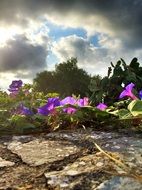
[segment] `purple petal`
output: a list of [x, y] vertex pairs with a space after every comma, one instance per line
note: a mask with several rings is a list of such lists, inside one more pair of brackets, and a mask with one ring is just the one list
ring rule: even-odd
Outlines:
[[89, 100], [88, 97], [84, 97], [83, 99], [79, 99], [77, 102], [78, 106], [83, 107], [83, 106], [87, 106], [89, 104]]
[[77, 111], [76, 110], [75, 108], [67, 107], [69, 108], [65, 108], [64, 111], [65, 112], [68, 114], [73, 114]]
[[139, 96], [141, 100], [142, 98], [142, 89], [140, 92], [139, 90]]
[[19, 90], [21, 87], [23, 83], [21, 80], [16, 80], [12, 81], [11, 85], [9, 85], [9, 89], [8, 90], [12, 93], [10, 94], [12, 97], [16, 97], [16, 95], [17, 95]]
[[131, 92], [135, 85], [136, 84], [131, 83], [129, 84], [124, 88], [129, 92]]
[[14, 92], [16, 92], [20, 89], [16, 88], [9, 88], [8, 90], [13, 93]]
[[72, 104], [70, 105], [75, 105], [77, 102], [78, 101], [74, 98], [69, 96], [70, 97], [67, 97], [62, 100], [61, 99], [61, 103], [60, 101], [61, 105]]
[[40, 107], [37, 109], [39, 114], [43, 115], [47, 115], [53, 112], [54, 108], [58, 106], [60, 106], [60, 102], [59, 97], [55, 97], [57, 98], [48, 98], [47, 104], [43, 105], [45, 106]]
[[102, 110], [102, 111], [106, 109], [107, 107], [107, 105], [103, 103], [99, 103], [96, 107], [100, 110]]
[[26, 107], [21, 103], [16, 109], [13, 113], [13, 114], [26, 115], [33, 115], [33, 112], [27, 107]]
[[21, 114], [24, 115], [33, 115], [33, 112], [28, 108], [24, 106], [23, 107], [21, 111]]
[[60, 101], [59, 97], [54, 97], [56, 98], [48, 98], [48, 103], [47, 101], [48, 106], [53, 105], [54, 107], [59, 106], [60, 106]]
[[131, 95], [130, 94], [130, 92], [129, 94], [127, 90], [123, 90], [119, 96], [119, 98], [123, 98], [123, 97]]
[[123, 90], [119, 96], [119, 98], [122, 98], [126, 96], [130, 97], [132, 99], [137, 99], [137, 98], [132, 92], [134, 86], [136, 86], [132, 83], [130, 83], [130, 84], [126, 86], [124, 90]]
[[14, 80], [13, 82], [12, 80], [12, 84], [8, 87], [11, 88], [20, 88], [21, 87], [23, 83], [22, 80]]
[[38, 108], [37, 110], [39, 114], [43, 115], [47, 115], [51, 112], [50, 111], [48, 108], [47, 104], [43, 106]]

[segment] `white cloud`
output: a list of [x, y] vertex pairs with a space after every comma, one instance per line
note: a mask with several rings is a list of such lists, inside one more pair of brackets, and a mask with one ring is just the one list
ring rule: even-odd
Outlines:
[[108, 0], [110, 1], [102, 0], [87, 0], [89, 1], [75, 0], [70, 1], [64, 0], [39, 0], [27, 0], [23, 1], [15, 0], [10, 1], [8, 0], [0, 0], [0, 25], [6, 27], [15, 25], [19, 26], [23, 29], [28, 28], [31, 21], [36, 22], [42, 22], [43, 18], [47, 18], [51, 21], [59, 25], [66, 27], [72, 27], [76, 28], [81, 27], [87, 31], [88, 36], [93, 35], [99, 32], [107, 35], [121, 39], [124, 45], [128, 48], [140, 48], [142, 43], [141, 32], [142, 34], [142, 18], [141, 20], [142, 12], [142, 5], [140, 0], [131, 0], [127, 1], [121, 0]]
[[98, 43], [101, 47], [109, 49], [114, 49], [112, 50], [117, 49], [115, 50], [123, 48], [123, 45], [121, 40], [117, 38], [115, 38], [105, 34], [99, 33], [98, 36]]
[[64, 37], [59, 40], [58, 42], [55, 42], [54, 41], [52, 50], [54, 54], [58, 57], [61, 62], [66, 60], [72, 57], [77, 57], [78, 61], [78, 65], [86, 70], [90, 73], [96, 73], [104, 72], [104, 66], [106, 69], [106, 63], [108, 59], [108, 49], [104, 48], [96, 47], [87, 40], [81, 37], [79, 37], [75, 35], [72, 36]]
[[[141, 20], [142, 12], [142, 5], [140, 0], [131, 0], [127, 1], [121, 0], [111, 0], [107, 1], [91, 0], [86, 1], [78, 0], [73, 1], [61, 0], [40, 0], [42, 1], [34, 0], [21, 1], [17, 0], [10, 1], [8, 0], [2, 0], [0, 3], [0, 52], [1, 54], [0, 59], [1, 73], [10, 71], [17, 73], [9, 76], [33, 77], [31, 70], [34, 70], [34, 74], [41, 69], [45, 68], [45, 62], [47, 54], [52, 42], [49, 36], [49, 29], [45, 24], [47, 19], [51, 22], [63, 27], [82, 28], [87, 31], [87, 39], [75, 36], [62, 37], [60, 40], [52, 43], [52, 52], [58, 57], [59, 61], [65, 61], [71, 57], [78, 57], [79, 66], [85, 69], [90, 73], [98, 74], [106, 74], [110, 61], [116, 62], [122, 56], [126, 61], [130, 61], [134, 56], [140, 59], [142, 58], [142, 40], [141, 36], [142, 30], [142, 18]], [[98, 41], [99, 47], [96, 47], [89, 42], [89, 38], [94, 35], [98, 35]], [[25, 38], [17, 40], [16, 41], [17, 35], [25, 37], [28, 43], [25, 43]], [[20, 62], [15, 58], [19, 57]], [[37, 64], [41, 61], [41, 65]], [[0, 79], [4, 80], [6, 79], [2, 78]]]
[[129, 63], [131, 59], [135, 56], [139, 58], [142, 58], [142, 49], [134, 52], [134, 50], [129, 50], [129, 51], [124, 48], [119, 40], [111, 38], [111, 40], [109, 37], [101, 35], [99, 38], [99, 41], [100, 47], [96, 47], [88, 41], [88, 40], [81, 37], [75, 36], [77, 35], [71, 35], [73, 36], [63, 37], [58, 41], [53, 43], [52, 52], [59, 58], [60, 62], [65, 61], [70, 58], [73, 57], [77, 57], [78, 61], [78, 65], [92, 74], [98, 74], [103, 75], [103, 76], [107, 74], [107, 69], [110, 64], [111, 61], [115, 63], [116, 63], [116, 61], [122, 57], [125, 60]]
[[26, 27], [25, 30], [24, 29], [23, 34], [27, 37], [30, 42], [30, 43], [34, 44], [43, 45], [46, 47], [44, 48], [48, 48], [49, 42], [50, 41], [49, 36], [49, 29], [47, 25], [44, 24], [46, 23], [39, 21], [37, 21], [29, 20], [28, 25], [27, 29]]
[[114, 33], [110, 28], [109, 30], [109, 25], [110, 25], [106, 18], [101, 16], [94, 13], [92, 14], [88, 14], [87, 16], [80, 13], [76, 13], [69, 11], [69, 12], [66, 16], [62, 14], [58, 13], [51, 12], [50, 14], [45, 16], [45, 18], [49, 20], [55, 24], [61, 26], [65, 27], [66, 28], [70, 27], [73, 28], [84, 28], [82, 29], [86, 30], [87, 34], [88, 37], [92, 36], [95, 34], [100, 33], [100, 32], [105, 34], [105, 33], [110, 35], [114, 35]]

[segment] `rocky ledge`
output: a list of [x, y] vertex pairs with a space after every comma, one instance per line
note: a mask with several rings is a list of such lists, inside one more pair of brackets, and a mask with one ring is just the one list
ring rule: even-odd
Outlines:
[[114, 132], [102, 132], [90, 130], [77, 130], [75, 131], [63, 131], [46, 134], [21, 136], [4, 136], [0, 138], [0, 190], [43, 190], [47, 189], [52, 190], [127, 190], [142, 190], [142, 136], [141, 134], [131, 134], [131, 135]]

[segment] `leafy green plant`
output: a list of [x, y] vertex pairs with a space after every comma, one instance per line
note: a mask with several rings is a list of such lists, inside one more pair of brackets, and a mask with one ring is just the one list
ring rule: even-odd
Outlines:
[[142, 68], [138, 62], [137, 58], [133, 58], [129, 65], [127, 65], [123, 59], [120, 59], [115, 66], [112, 62], [111, 65], [108, 69], [108, 75], [105, 77], [98, 83], [96, 81], [92, 81], [93, 84], [90, 89], [92, 92], [91, 101], [94, 103], [98, 103], [103, 101], [109, 105], [111, 105], [116, 102], [118, 101], [118, 99], [119, 95], [123, 88], [122, 89], [122, 84], [126, 86], [128, 84], [132, 82], [133, 83], [136, 85], [135, 94], [142, 89]]
[[[101, 102], [96, 106], [94, 106], [88, 97], [80, 98], [80, 96], [69, 96], [63, 99], [60, 98], [57, 93], [53, 93], [45, 94], [41, 92], [36, 91], [34, 85], [26, 84], [22, 84], [21, 80], [17, 81], [13, 81], [9, 87], [10, 94], [0, 91], [0, 134], [10, 134], [14, 133], [25, 134], [33, 132], [39, 132], [44, 131], [48, 132], [62, 128], [70, 128], [82, 126], [83, 127], [93, 126], [95, 128], [101, 128], [105, 129], [105, 127], [114, 126], [116, 130], [116, 126], [120, 128], [121, 125], [127, 126], [128, 122], [134, 126], [141, 126], [142, 120], [142, 101], [134, 93], [139, 89], [136, 85], [132, 83], [128, 84], [118, 96], [120, 99], [123, 98], [121, 101], [117, 101], [110, 105]], [[97, 80], [98, 88], [94, 95], [98, 93], [102, 96], [101, 100], [105, 100], [107, 92], [111, 93], [106, 87], [112, 80], [113, 76], [109, 78], [110, 72], [108, 76], [109, 77], [102, 79]], [[119, 71], [122, 75], [121, 64], [122, 64], [127, 68], [126, 64], [122, 61], [115, 66], [112, 63], [112, 67], [114, 67], [114, 76], [118, 76]], [[139, 90], [139, 97], [142, 99], [142, 90]], [[100, 100], [98, 95], [98, 99], [95, 99], [96, 102]], [[100, 88], [101, 90], [99, 91], [99, 85], [103, 84]], [[106, 90], [103, 93], [103, 88]], [[110, 98], [113, 98], [113, 93], [112, 95]], [[132, 63], [131, 66], [134, 67]]]
[[141, 116], [142, 118], [142, 101], [140, 100], [133, 100], [128, 106], [128, 110], [130, 111], [133, 116]]

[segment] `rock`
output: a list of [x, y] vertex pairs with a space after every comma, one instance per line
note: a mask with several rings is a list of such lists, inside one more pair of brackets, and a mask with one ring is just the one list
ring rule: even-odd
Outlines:
[[[47, 134], [23, 136], [16, 136], [9, 138], [4, 138], [0, 139], [0, 155], [1, 157], [16, 163], [14, 167], [8, 168], [8, 171], [0, 171], [1, 178], [0, 187], [1, 188], [1, 183], [8, 186], [14, 183], [15, 179], [23, 185], [25, 182], [29, 184], [29, 180], [31, 180], [31, 184], [34, 185], [33, 189], [39, 185], [40, 189], [50, 189], [73, 190], [77, 189], [86, 190], [114, 190], [125, 190], [130, 189], [138, 190], [142, 189], [141, 184], [134, 179], [125, 176], [133, 173], [140, 176], [142, 172], [142, 146], [141, 135], [133, 134], [130, 135], [113, 132], [97, 132], [92, 130], [80, 131], [60, 131]], [[128, 169], [127, 171], [121, 165], [117, 164], [103, 153], [98, 150], [93, 143], [97, 143], [101, 148], [103, 150], [115, 159], [126, 165]], [[38, 179], [41, 182], [35, 184]], [[34, 178], [31, 179], [31, 174]], [[8, 154], [5, 154], [7, 150]], [[16, 176], [14, 180], [14, 176]]]
[[[84, 156], [82, 157], [77, 159], [74, 163], [70, 164], [67, 165], [63, 170], [50, 172], [45, 172], [44, 174], [47, 179], [47, 184], [50, 185], [55, 188], [59, 187], [59, 189], [74, 189], [78, 184], [87, 183], [91, 184], [90, 188], [94, 186], [96, 183], [98, 178], [96, 174], [99, 171], [103, 170], [104, 168], [107, 169], [109, 165], [108, 162], [110, 161], [106, 158], [102, 158], [102, 157], [101, 153], [100, 155], [93, 154], [91, 155]], [[101, 160], [102, 162], [98, 161]], [[94, 179], [95, 174], [96, 176]], [[83, 178], [83, 183], [82, 181]]]
[[80, 148], [79, 148], [72, 143], [65, 141], [59, 141], [41, 140], [37, 139], [27, 143], [23, 143], [16, 141], [11, 142], [8, 146], [8, 149], [15, 153], [20, 157], [21, 157], [22, 161], [32, 166], [38, 166], [47, 163], [51, 163], [55, 161], [61, 160], [68, 156], [76, 153], [80, 151]]
[[10, 161], [5, 160], [0, 157], [0, 168], [5, 167], [13, 166], [15, 163]]
[[122, 177], [117, 176], [113, 177], [113, 178], [102, 183], [95, 189], [97, 190], [142, 190], [142, 183], [139, 182], [131, 178], [127, 177]]
[[105, 164], [103, 162], [99, 162], [97, 163], [96, 164], [97, 167], [101, 167]]

